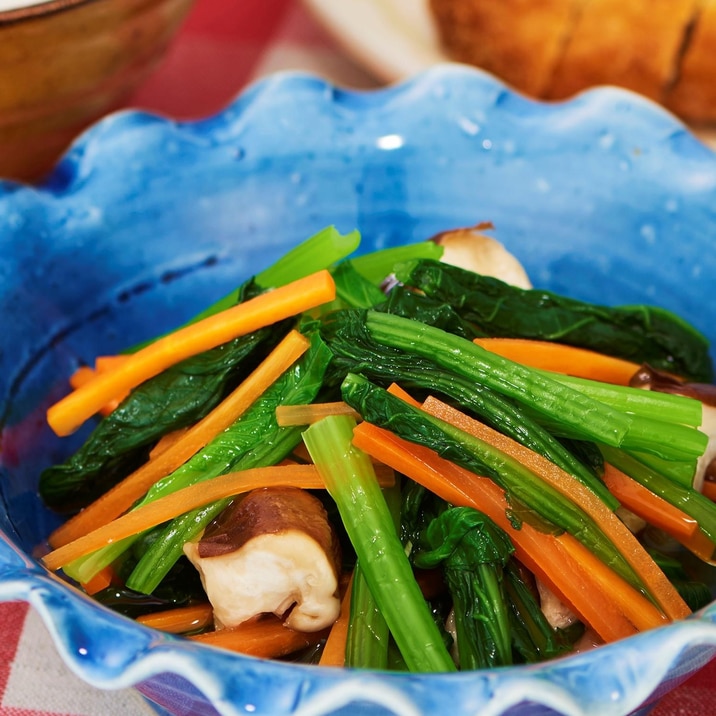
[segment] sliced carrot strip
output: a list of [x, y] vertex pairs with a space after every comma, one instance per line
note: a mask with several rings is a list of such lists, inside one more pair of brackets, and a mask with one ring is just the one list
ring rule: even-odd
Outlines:
[[279, 344], [237, 388], [205, 417], [179, 437], [174, 444], [162, 451], [53, 532], [48, 540], [51, 547], [57, 548], [109, 522], [131, 507], [155, 483], [178, 468], [230, 425], [253, 404], [260, 395], [305, 352], [310, 342], [297, 331], [291, 331]]
[[716, 482], [708, 481], [704, 481], [702, 489], [702, 493], [708, 498], [716, 503]]
[[300, 632], [286, 627], [276, 616], [268, 615], [232, 628], [227, 628], [187, 637], [193, 641], [257, 657], [268, 658], [277, 658], [314, 645], [327, 636], [328, 630], [323, 630], [316, 632]]
[[513, 440], [465, 414], [434, 398], [428, 398], [423, 405], [426, 412], [455, 426], [491, 445], [518, 461], [577, 505], [592, 518], [602, 531], [607, 536], [638, 575], [653, 597], [672, 620], [687, 617], [691, 611], [674, 587], [648, 553], [624, 524], [598, 497], [576, 479], [547, 459]]
[[[113, 355], [109, 356], [100, 356], [95, 359], [95, 377], [103, 373], [113, 370], [118, 366], [122, 365], [127, 359], [128, 355]], [[103, 415], [108, 415], [119, 406], [119, 405], [130, 392], [125, 390], [107, 402], [99, 411]]]
[[72, 388], [76, 389], [96, 378], [96, 372], [91, 366], [79, 366], [72, 374], [69, 379], [69, 383]]
[[[69, 381], [70, 385], [73, 389], [77, 389], [90, 383], [97, 377], [98, 373], [96, 370], [88, 366], [81, 366], [71, 375]], [[100, 408], [99, 412], [103, 415], [107, 415], [113, 411], [119, 404], [124, 395], [110, 400]]]
[[[94, 369], [89, 366], [80, 366], [70, 377], [69, 381], [70, 385], [73, 389], [77, 389], [87, 384], [96, 378], [100, 373], [108, 371], [121, 364], [126, 360], [127, 356], [119, 355], [117, 356], [101, 356], [95, 359], [95, 367]], [[100, 408], [99, 412], [104, 415], [108, 414], [118, 406], [122, 399], [127, 395], [126, 391], [121, 395], [119, 395], [109, 400], [105, 405]]]
[[672, 504], [667, 502], [644, 486], [610, 464], [605, 462], [604, 481], [608, 488], [623, 505], [646, 522], [664, 531], [702, 560], [709, 562], [713, 560], [716, 546], [700, 527], [698, 522]]
[[503, 490], [488, 478], [479, 476], [441, 457], [426, 447], [409, 442], [382, 428], [363, 421], [354, 430], [354, 444], [376, 459], [384, 462], [454, 505], [473, 507], [485, 513], [508, 534], [515, 547], [515, 556], [606, 641], [613, 641], [636, 633], [636, 628], [625, 616], [615, 600], [624, 597], [623, 593], [613, 594], [605, 591], [575, 561], [567, 545], [572, 537], [565, 534], [557, 536], [540, 532], [526, 522], [516, 527], [510, 520], [511, 509]]
[[125, 363], [129, 359], [130, 355], [128, 354], [122, 354], [118, 355], [109, 355], [99, 356], [95, 358], [95, 369], [96, 373], [103, 373], [117, 368]]
[[99, 375], [49, 408], [47, 415], [48, 422], [57, 435], [63, 436], [71, 433], [112, 399], [120, 395], [182, 360], [225, 343], [237, 337], [331, 301], [335, 296], [335, 285], [329, 272], [324, 270], [266, 293], [214, 315], [181, 328], [157, 340], [127, 357], [121, 366]]
[[211, 604], [203, 603], [184, 607], [175, 608], [136, 617], [136, 621], [144, 625], [167, 633], [182, 634], [207, 628], [213, 624], [213, 610]]
[[183, 427], [170, 432], [161, 437], [149, 453], [149, 460], [154, 459], [173, 446], [186, 434], [189, 429], [188, 427]]
[[350, 580], [341, 601], [341, 609], [338, 617], [332, 626], [319, 660], [319, 666], [343, 667], [345, 663], [346, 644], [350, 621], [350, 605], [352, 592], [353, 576], [352, 574]]
[[682, 511], [653, 493], [647, 488], [610, 464], [606, 463], [603, 478], [610, 491], [624, 506], [650, 524], [666, 532], [674, 537], [689, 538], [697, 532], [699, 527], [698, 522]]
[[89, 595], [94, 595], [112, 585], [117, 579], [116, 574], [112, 565], [108, 565], [101, 570], [91, 579], [88, 582], [81, 584], [83, 590]]
[[517, 338], [489, 337], [491, 338], [477, 338], [473, 341], [482, 347], [503, 357], [531, 367], [619, 385], [628, 385], [630, 380], [639, 369], [638, 364], [591, 350], [554, 342]]
[[[54, 572], [70, 562], [116, 541], [144, 531], [192, 510], [216, 501], [267, 486], [296, 487], [306, 489], [324, 489], [324, 484], [314, 465], [284, 465], [249, 469], [226, 474], [197, 483], [145, 504], [50, 552], [41, 559], [46, 567]], [[394, 481], [380, 482], [381, 486], [390, 486]]]
[[616, 579], [617, 575], [578, 540], [567, 534], [566, 539], [561, 539], [561, 544], [573, 558], [576, 564], [580, 565], [602, 589], [614, 595], [619, 592], [618, 604], [624, 615], [641, 631], [668, 624], [671, 620], [641, 594], [623, 579]]
[[419, 401], [415, 400], [411, 395], [400, 386], [395, 383], [391, 383], [387, 390], [391, 394], [397, 397], [406, 402], [414, 407], [418, 408], [422, 407]]
[[289, 465], [249, 469], [244, 471], [229, 473], [197, 483], [148, 503], [48, 553], [43, 559], [46, 567], [51, 570], [59, 569], [67, 563], [121, 539], [138, 533], [174, 518], [189, 511], [218, 500], [269, 485], [301, 487], [307, 489], [322, 489], [323, 483], [314, 465]]
[[279, 426], [293, 426], [308, 425], [327, 416], [344, 414], [351, 415], [357, 419], [361, 416], [343, 401], [337, 401], [335, 402], [306, 404], [302, 405], [281, 405], [276, 407], [276, 418]]

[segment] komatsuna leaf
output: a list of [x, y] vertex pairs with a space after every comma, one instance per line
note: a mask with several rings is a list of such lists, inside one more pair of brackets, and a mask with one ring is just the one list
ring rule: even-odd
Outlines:
[[708, 382], [713, 381], [713, 368], [707, 339], [691, 325], [673, 313], [660, 307], [644, 305], [608, 307], [581, 301], [540, 289], [524, 290], [496, 279], [432, 260], [413, 260], [396, 265], [395, 274], [400, 281], [452, 306], [464, 320], [472, 324], [486, 336], [521, 337], [552, 341], [583, 347], [639, 363], [645, 363], [697, 381]]

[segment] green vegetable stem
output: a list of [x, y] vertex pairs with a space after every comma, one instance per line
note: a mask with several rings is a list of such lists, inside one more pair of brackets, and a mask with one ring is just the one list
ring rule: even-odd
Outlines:
[[[685, 453], [694, 456], [705, 450], [706, 436], [695, 428], [681, 426], [677, 438], [671, 434], [677, 431], [672, 421], [650, 419], [640, 415], [619, 410], [551, 376], [501, 357], [463, 338], [434, 327], [397, 316], [371, 310], [366, 313], [366, 325], [370, 334], [378, 343], [431, 359], [439, 366], [486, 386], [520, 403], [558, 425], [563, 425], [566, 435], [618, 447], [654, 453], [662, 457], [682, 460]], [[652, 400], [658, 401], [661, 394], [653, 393]], [[675, 396], [669, 396], [667, 404], [672, 404]], [[685, 398], [689, 406], [697, 401]]]
[[409, 669], [418, 672], [440, 672], [455, 671], [455, 666], [443, 643], [441, 636], [420, 590], [395, 528], [391, 514], [377, 481], [370, 459], [352, 445], [352, 432], [356, 422], [350, 416], [331, 416], [314, 423], [303, 434], [304, 441], [331, 495], [336, 503], [344, 525], [361, 565], [367, 583]]
[[446, 395], [465, 409], [476, 414], [486, 423], [525, 446], [549, 459], [589, 488], [613, 511], [619, 504], [593, 470], [589, 468], [558, 440], [510, 400], [488, 387], [440, 366], [425, 356], [418, 356], [399, 349], [390, 349], [377, 343], [365, 328], [365, 313], [358, 311], [339, 311], [326, 318], [321, 326], [322, 334], [335, 356], [331, 371], [342, 378], [349, 372], [360, 374], [384, 386], [394, 381], [409, 390], [416, 388], [422, 393], [434, 393]]
[[541, 518], [541, 524], [535, 526], [543, 530], [551, 528], [554, 532], [566, 531], [571, 534], [637, 589], [649, 596], [647, 589], [618, 549], [586, 512], [519, 462], [485, 442], [410, 405], [360, 376], [349, 374], [342, 385], [343, 399], [369, 422], [392, 431], [402, 438], [428, 447], [447, 459], [477, 474], [490, 478], [506, 491], [508, 498], [513, 504], [525, 506]]
[[[350, 614], [346, 645], [345, 665], [349, 667], [376, 669], [384, 670], [388, 668], [389, 662], [390, 630], [368, 585], [359, 560], [354, 567], [351, 595]], [[382, 491], [395, 526], [399, 528], [401, 494], [399, 481], [395, 485]]]

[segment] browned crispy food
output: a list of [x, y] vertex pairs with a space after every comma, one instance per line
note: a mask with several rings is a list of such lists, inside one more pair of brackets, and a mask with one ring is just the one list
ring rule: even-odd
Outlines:
[[635, 91], [657, 101], [661, 100], [665, 89], [671, 82], [675, 73], [685, 31], [695, 14], [699, 0], [587, 0], [583, 5], [551, 82], [547, 96], [551, 98], [564, 98], [588, 87], [607, 84], [618, 85]]
[[547, 88], [572, 21], [571, 1], [561, 0], [431, 0], [431, 5], [442, 39], [447, 50], [456, 60], [481, 67], [497, 75], [517, 89], [532, 95], [541, 96]]
[[691, 123], [716, 123], [716, 0], [430, 0], [430, 8], [442, 43], [452, 59], [481, 67], [527, 95], [544, 99], [564, 99], [593, 86], [614, 85], [632, 90], [661, 103]]
[[665, 99], [666, 106], [682, 117], [694, 123], [716, 123], [716, 0], [703, 0], [700, 10], [688, 31], [679, 68], [672, 85], [668, 90]]

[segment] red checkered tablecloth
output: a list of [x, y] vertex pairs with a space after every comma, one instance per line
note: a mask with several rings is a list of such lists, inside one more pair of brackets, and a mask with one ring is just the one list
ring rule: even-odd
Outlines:
[[[197, 0], [197, 4], [160, 68], [133, 97], [127, 105], [158, 111], [179, 119], [202, 117], [218, 111], [253, 79], [280, 69], [298, 69], [316, 72], [343, 85], [363, 88], [375, 86], [377, 81], [351, 62], [297, 0]], [[154, 712], [136, 691], [105, 692], [92, 688], [71, 674], [60, 658], [39, 616], [24, 603], [0, 604], [0, 716], [148, 716]], [[652, 716], [716, 716], [716, 660], [669, 695], [652, 712]]]

